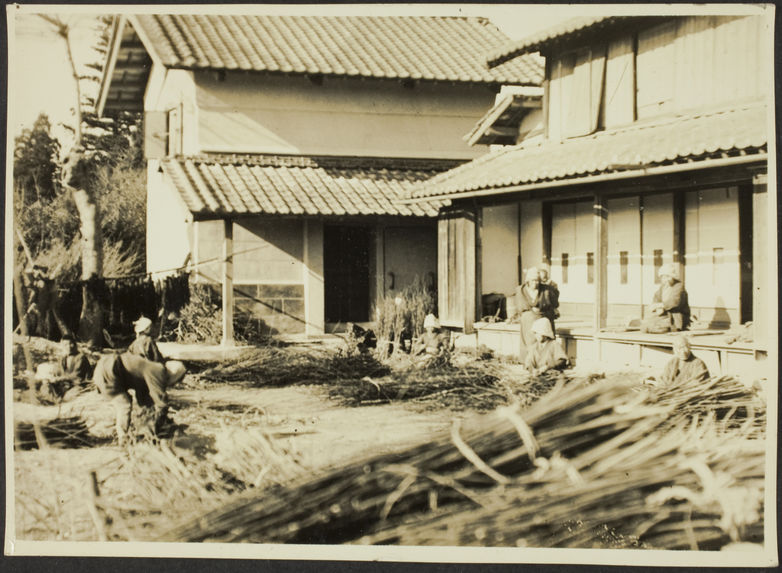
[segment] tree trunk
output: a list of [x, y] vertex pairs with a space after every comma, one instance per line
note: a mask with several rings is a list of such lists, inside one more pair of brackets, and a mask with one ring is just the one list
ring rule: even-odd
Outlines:
[[82, 307], [80, 317], [78, 334], [79, 338], [99, 348], [103, 345], [102, 330], [103, 320], [102, 309], [97, 298], [96, 285], [97, 279], [102, 276], [102, 267], [103, 259], [102, 240], [99, 223], [100, 218], [97, 194], [90, 194], [86, 190], [73, 188], [73, 198], [80, 216], [82, 280], [86, 281], [82, 288]]

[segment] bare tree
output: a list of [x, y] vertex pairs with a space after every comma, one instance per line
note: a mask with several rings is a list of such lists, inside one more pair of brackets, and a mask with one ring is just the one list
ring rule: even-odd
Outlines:
[[82, 291], [82, 306], [78, 332], [79, 338], [97, 346], [102, 346], [102, 310], [95, 293], [95, 281], [102, 276], [102, 263], [103, 255], [100, 216], [99, 194], [94, 184], [94, 164], [92, 154], [83, 146], [82, 117], [82, 93], [80, 85], [81, 79], [76, 66], [70, 34], [71, 26], [59, 17], [40, 14], [41, 18], [51, 25], [54, 31], [65, 43], [68, 58], [75, 85], [75, 117], [74, 144], [67, 153], [62, 169], [62, 183], [72, 193], [80, 218], [82, 278], [85, 282]]

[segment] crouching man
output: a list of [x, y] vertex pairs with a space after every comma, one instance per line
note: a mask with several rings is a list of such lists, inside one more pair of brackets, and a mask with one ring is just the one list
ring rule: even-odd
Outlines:
[[134, 391], [138, 405], [150, 414], [151, 423], [147, 429], [155, 436], [167, 419], [168, 405], [166, 392], [168, 387], [177, 383], [184, 377], [185, 371], [184, 365], [177, 361], [170, 361], [163, 365], [126, 352], [122, 354], [114, 354], [101, 357], [95, 368], [93, 378], [98, 391], [111, 402], [116, 414], [116, 425], [118, 441], [121, 446], [125, 443], [131, 420], [132, 400], [129, 391]]
[[528, 348], [525, 360], [525, 366], [530, 375], [535, 377], [551, 370], [562, 370], [569, 367], [569, 360], [561, 346], [556, 340], [550, 320], [546, 317], [537, 319], [532, 325], [531, 330], [536, 341]]

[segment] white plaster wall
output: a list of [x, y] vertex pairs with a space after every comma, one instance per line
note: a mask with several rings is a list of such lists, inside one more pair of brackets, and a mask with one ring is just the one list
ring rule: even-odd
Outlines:
[[180, 198], [178, 193], [159, 170], [159, 161], [149, 160], [148, 167], [146, 243], [147, 269], [150, 272], [164, 271], [178, 268], [182, 266], [191, 250], [192, 238], [192, 230], [188, 211]]
[[263, 153], [329, 155], [474, 158], [484, 150], [469, 147], [462, 138], [493, 103], [494, 94], [487, 86], [460, 86], [449, 84], [417, 84], [413, 89], [405, 88], [397, 81], [326, 78], [318, 86], [306, 78], [234, 73], [229, 72], [223, 81], [213, 72], [195, 72], [201, 152]]
[[182, 115], [182, 154], [193, 154], [198, 153], [199, 149], [197, 124], [198, 120], [198, 111], [196, 103], [196, 89], [193, 72], [186, 70], [166, 70], [153, 66], [145, 97], [145, 110], [166, 112], [177, 107], [181, 107]]
[[502, 293], [508, 295], [513, 293], [518, 281], [519, 229], [519, 208], [518, 203], [483, 207], [482, 218], [481, 243], [482, 293]]

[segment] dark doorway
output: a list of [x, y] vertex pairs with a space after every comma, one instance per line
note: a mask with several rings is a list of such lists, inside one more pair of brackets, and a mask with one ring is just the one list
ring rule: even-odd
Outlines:
[[740, 262], [740, 323], [745, 323], [753, 320], [753, 272], [752, 263], [753, 259], [752, 196], [752, 188], [750, 184], [739, 187], [739, 240]]
[[369, 320], [369, 280], [371, 232], [368, 227], [348, 226], [328, 226], [324, 227], [324, 261], [325, 319], [327, 323], [350, 322], [365, 322]]

